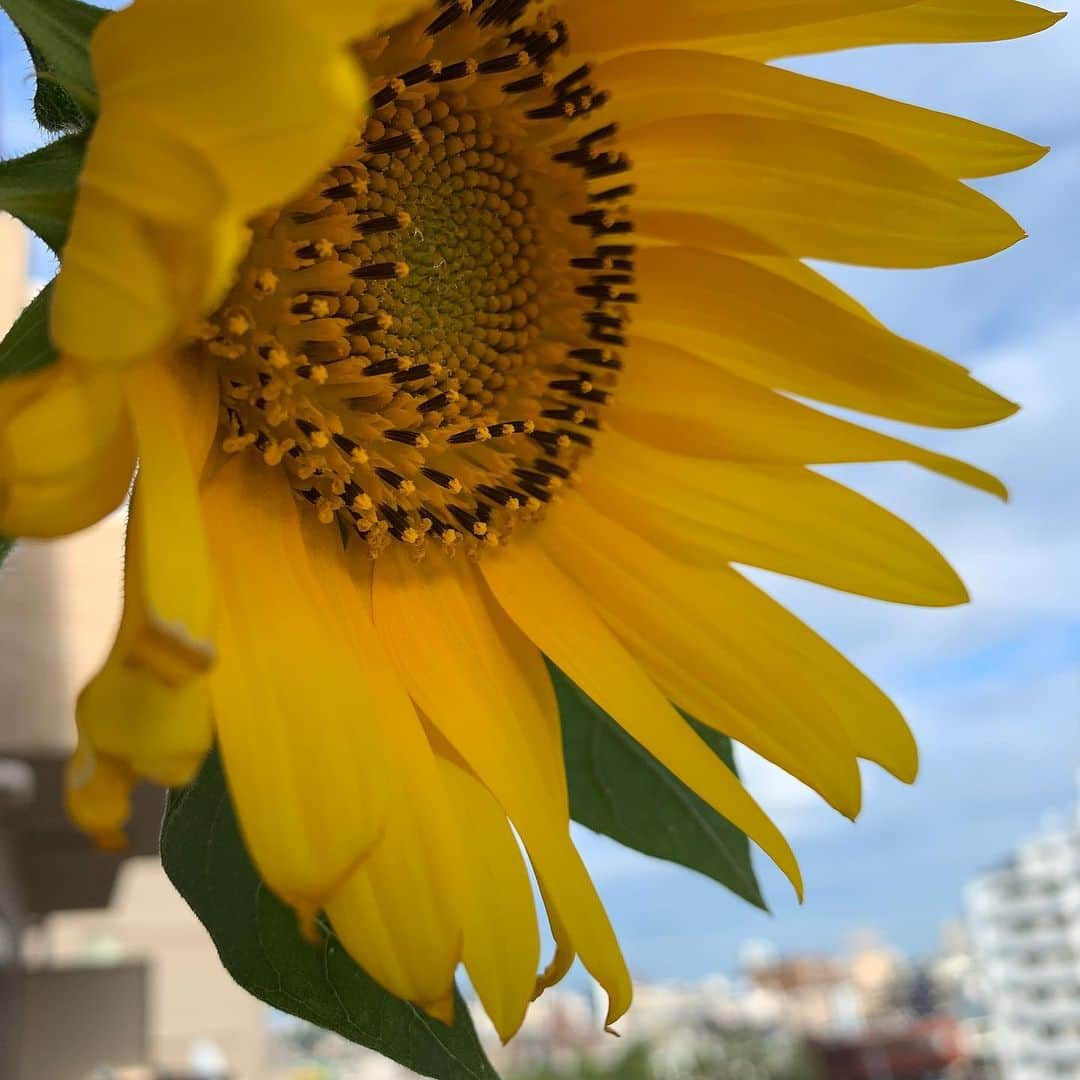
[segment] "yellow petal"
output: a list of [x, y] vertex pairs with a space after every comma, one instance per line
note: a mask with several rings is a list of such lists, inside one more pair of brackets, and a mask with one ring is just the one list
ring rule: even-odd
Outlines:
[[737, 57], [687, 50], [657, 50], [623, 54], [599, 65], [591, 78], [613, 95], [609, 111], [625, 128], [690, 115], [731, 114], [793, 120], [859, 135], [918, 158], [942, 174], [959, 178], [992, 175], [1025, 167], [1040, 159], [1047, 150], [1023, 139], [968, 120]]
[[79, 696], [76, 715], [80, 735], [97, 750], [125, 763], [135, 775], [169, 786], [180, 786], [192, 780], [213, 740], [208, 687], [205, 678], [187, 677], [170, 684], [160, 678], [161, 664], [146, 664], [147, 656], [166, 655], [172, 661], [165, 669], [170, 672], [181, 667], [170, 653], [183, 657], [183, 649], [171, 649], [168, 637], [151, 646], [156, 615], [147, 609], [147, 584], [165, 563], [184, 577], [202, 578], [208, 573], [204, 561], [192, 572], [170, 549], [171, 537], [159, 534], [156, 545], [148, 541], [147, 486], [141, 475], [133, 495], [127, 528], [124, 615], [113, 647], [105, 664]]
[[505, 813], [493, 796], [461, 765], [440, 756], [440, 769], [463, 844], [463, 870], [466, 877], [464, 960], [470, 981], [501, 1039], [505, 1042], [519, 1029], [534, 991], [540, 952], [539, 930], [531, 885], [522, 855]]
[[140, 514], [133, 541], [141, 546], [137, 563], [142, 579], [138, 585], [141, 624], [133, 633], [128, 661], [145, 666], [163, 681], [179, 685], [193, 673], [206, 671], [213, 659], [211, 636], [212, 583], [197, 481], [216, 429], [218, 398], [217, 374], [208, 366], [200, 368], [187, 360], [153, 360], [137, 364], [126, 374], [125, 385], [140, 452], [139, 490]]
[[533, 994], [534, 1001], [546, 990], [558, 984], [568, 973], [577, 957], [568, 931], [561, 919], [558, 909], [546, 894], [542, 882], [538, 882], [538, 887], [545, 906], [550, 931], [555, 943], [555, 951], [551, 960], [537, 978]]
[[362, 606], [334, 533], [303, 515], [284, 476], [247, 454], [229, 459], [205, 485], [204, 514], [216, 576], [218, 661], [209, 673], [212, 702], [227, 777], [247, 845], [264, 881], [308, 916], [335, 889], [374, 844], [383, 829], [389, 776], [381, 728], [374, 718], [387, 711], [408, 709], [401, 696], [370, 675], [379, 657], [364, 619], [356, 617]]
[[[632, 534], [624, 523], [591, 507], [585, 499], [573, 496], [547, 518], [552, 559], [587, 591], [604, 619], [666, 695], [694, 717], [747, 746], [806, 783], [846, 817], [856, 818], [861, 806], [861, 782], [854, 749], [832, 703], [816, 688], [814, 670], [804, 671], [801, 661], [775, 649], [771, 621], [745, 617], [733, 603], [747, 587], [715, 559], [712, 574], [678, 563]], [[599, 535], [606, 537], [602, 555], [583, 538]]]
[[930, 543], [901, 519], [838, 483], [800, 467], [739, 465], [668, 454], [613, 432], [603, 439], [602, 468], [584, 469], [579, 481], [582, 495], [675, 557], [706, 567], [720, 560], [752, 565], [883, 600], [927, 606], [950, 606], [966, 602], [967, 594], [957, 575]]
[[[301, 0], [232, 0], [224, 5], [211, 0], [187, 0], [180, 8], [170, 0], [141, 0], [103, 21], [92, 43], [93, 67], [101, 99], [101, 118], [106, 121], [115, 106], [127, 116], [141, 114], [155, 131], [165, 132], [203, 156], [228, 192], [233, 211], [245, 216], [299, 193], [344, 145], [364, 102], [364, 80], [346, 45], [372, 28], [372, 12], [358, 5], [351, 19], [334, 19], [316, 15]], [[96, 187], [109, 172], [110, 158], [98, 157], [96, 133], [85, 166], [84, 182]], [[181, 207], [189, 206], [180, 174], [171, 188]], [[124, 132], [113, 128], [108, 136], [119, 138]]]
[[632, 1002], [633, 990], [631, 979], [612, 927], [584, 863], [568, 835], [539, 835], [518, 816], [512, 815], [512, 819], [525, 844], [554, 927], [559, 927], [557, 934], [559, 949], [554, 962], [537, 980], [535, 994], [566, 972], [560, 958], [576, 955], [608, 995], [605, 1026], [609, 1026], [628, 1011]]
[[[557, 814], [568, 815], [568, 800], [562, 755], [561, 730], [555, 696], [541, 656], [494, 605], [469, 560], [438, 558], [416, 562], [394, 547], [376, 561], [373, 592], [375, 625], [406, 681], [413, 700], [471, 766], [476, 767], [464, 746], [483, 743], [486, 753], [502, 755], [503, 764], [511, 768], [516, 760], [537, 763], [532, 778], [537, 796]], [[415, 644], [428, 657], [439, 639], [445, 643], [442, 660], [408, 663], [405, 643], [408, 638], [428, 639]], [[497, 710], [504, 718], [488, 732], [479, 714]], [[459, 702], [451, 716], [450, 703]]]
[[351, 41], [365, 36], [377, 29], [389, 29], [407, 20], [418, 12], [432, 8], [431, 0], [370, 0], [360, 8], [351, 0], [320, 0], [319, 16], [329, 21]]
[[405, 553], [392, 549], [377, 560], [373, 595], [376, 626], [413, 700], [500, 803], [521, 836], [540, 879], [585, 966], [608, 992], [610, 1020], [622, 1014], [630, 1003], [630, 978], [606, 915], [570, 838], [559, 722], [553, 691], [543, 671], [543, 659], [496, 605], [467, 559], [411, 561]]
[[786, 118], [718, 114], [662, 120], [623, 131], [620, 138], [634, 163], [635, 206], [702, 211], [752, 231], [793, 255], [871, 266], [911, 268], [940, 266], [985, 257], [1015, 243], [1024, 235], [1013, 219], [985, 196], [899, 152], [863, 136]]
[[644, 211], [639, 218], [644, 223], [639, 226], [635, 215], [635, 232], [642, 247], [675, 247], [700, 250], [716, 254], [730, 255], [778, 276], [827, 301], [880, 327], [884, 326], [871, 311], [822, 274], [812, 270], [807, 263], [792, 257], [775, 245], [756, 237], [753, 233], [728, 224], [705, 213], [666, 211]]
[[178, 787], [191, 783], [213, 743], [209, 693], [205, 679], [193, 680], [181, 687], [168, 687], [144, 671], [127, 663], [127, 650], [121, 646], [114, 649], [106, 664], [81, 693], [77, 707], [77, 723], [93, 744], [129, 766], [133, 774], [163, 786]]
[[786, 252], [775, 244], [746, 229], [706, 213], [687, 211], [634, 208], [634, 233], [645, 238], [662, 240], [668, 243], [742, 255], [785, 256]]
[[726, 766], [703, 748], [703, 744], [601, 620], [584, 594], [565, 576], [536, 544], [512, 544], [483, 558], [482, 570], [498, 601], [530, 639], [591, 698], [696, 793], [764, 849], [801, 894], [802, 884], [798, 866], [787, 842]]
[[707, 2], [661, 5], [643, 2], [628, 3], [623, 0], [588, 0], [574, 5], [572, 13], [571, 40], [575, 52], [600, 54], [642, 45], [681, 42], [718, 36], [756, 33], [770, 35], [786, 28], [896, 7], [905, 0], [711, 0]]
[[174, 310], [169, 270], [156, 246], [152, 230], [122, 204], [90, 188], [80, 194], [72, 220], [70, 235], [63, 254], [63, 265], [54, 288], [50, 316], [51, 337], [61, 351], [96, 366], [146, 356], [163, 346], [178, 333], [181, 320], [194, 314]]
[[73, 532], [92, 524], [116, 508], [124, 500], [135, 464], [135, 449], [120, 382], [112, 374], [89, 375], [63, 360], [42, 371], [0, 382], [0, 532], [13, 536], [50, 538]]
[[900, 338], [780, 276], [738, 258], [689, 248], [655, 247], [637, 252], [637, 275], [641, 293], [649, 299], [635, 314], [634, 332], [652, 340], [666, 340], [755, 383], [866, 412], [915, 423], [948, 428], [975, 426], [1010, 416], [1017, 408], [970, 377], [964, 369], [927, 349]]
[[119, 851], [128, 846], [124, 826], [130, 816], [130, 797], [135, 781], [129, 768], [116, 760], [98, 752], [86, 740], [80, 739], [75, 752], [65, 769], [65, 801], [69, 817], [105, 850]]
[[[743, 742], [819, 791], [835, 807], [852, 818], [858, 811], [859, 791], [853, 756], [875, 761], [904, 781], [914, 780], [918, 755], [910, 732], [895, 706], [871, 681], [827, 643], [777, 603], [726, 567], [697, 568], [680, 562], [667, 551], [638, 537], [620, 519], [598, 512], [583, 498], [573, 497], [548, 520], [549, 548], [565, 571], [587, 588], [609, 623], [672, 699], [701, 721]], [[583, 539], [604, 536], [603, 550]]]
[[[176, 135], [158, 119], [139, 108], [139, 102], [119, 97], [105, 102], [105, 110], [94, 130], [93, 143], [79, 180], [82, 198], [107, 201], [129, 220], [141, 219], [188, 228], [200, 228], [227, 209], [229, 192], [205, 156]], [[89, 214], [83, 214], [81, 224], [91, 220]], [[81, 245], [72, 244], [73, 254]]]
[[805, 263], [792, 257], [776, 244], [764, 240], [748, 230], [730, 224], [705, 213], [682, 211], [646, 210], [634, 215], [635, 235], [643, 246], [665, 244], [702, 249], [723, 254], [735, 254], [741, 259], [780, 276], [834, 304], [879, 326], [883, 325], [868, 309], [823, 275], [813, 270]]
[[459, 834], [459, 823], [445, 786], [445, 776], [436, 761], [414, 708], [399, 694], [397, 707], [371, 718], [382, 725], [397, 784], [391, 787], [384, 832], [377, 844], [326, 902], [326, 911], [340, 939], [352, 957], [387, 990], [444, 1018], [448, 1003], [452, 1011], [455, 968], [462, 958], [464, 913], [473, 900], [464, 893], [463, 845], [473, 842], [470, 830]]
[[1065, 16], [1016, 0], [924, 0], [876, 10], [856, 11], [846, 18], [797, 25], [760, 34], [719, 38], [708, 44], [719, 51], [761, 59], [769, 59], [873, 45], [908, 43], [943, 43], [1005, 40], [1037, 33], [1051, 26]]
[[606, 416], [614, 428], [640, 441], [677, 454], [752, 464], [812, 464], [905, 460], [1003, 498], [1007, 491], [997, 478], [964, 462], [835, 418], [732, 374], [672, 346], [639, 337], [619, 378], [618, 394]]
[[876, 326], [887, 330], [883, 323], [867, 308], [824, 275], [812, 269], [804, 262], [790, 257], [748, 252], [740, 254], [740, 258], [783, 278], [838, 307], [870, 322]]
[[168, 0], [142, 0], [104, 19], [92, 41], [92, 60], [102, 106], [87, 152], [69, 240], [54, 297], [51, 328], [59, 347], [89, 364], [124, 363], [174, 345], [218, 299], [245, 244], [243, 223], [260, 210], [283, 202], [306, 187], [347, 143], [365, 101], [365, 80], [348, 44], [371, 29], [377, 12], [369, 5], [357, 6], [351, 18], [318, 16], [297, 0], [194, 0], [179, 6]]

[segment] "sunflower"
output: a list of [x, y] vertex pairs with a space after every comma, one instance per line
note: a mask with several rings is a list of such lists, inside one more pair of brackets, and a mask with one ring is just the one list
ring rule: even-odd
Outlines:
[[[387, 989], [447, 1020], [461, 962], [502, 1037], [518, 1029], [530, 999], [579, 958], [609, 994], [609, 1023], [629, 1007], [632, 985], [609, 921], [572, 841], [557, 708], [545, 656], [665, 766], [763, 848], [801, 891], [799, 870], [786, 840], [677, 710], [730, 736], [797, 776], [849, 818], [860, 812], [859, 758], [912, 782], [917, 748], [898, 710], [863, 674], [731, 566], [744, 563], [901, 604], [954, 605], [967, 599], [959, 579], [923, 537], [886, 511], [810, 466], [901, 459], [1002, 496], [1001, 483], [974, 467], [817, 410], [809, 400], [930, 427], [965, 428], [1006, 418], [1015, 407], [944, 357], [895, 335], [801, 259], [914, 269], [983, 258], [1021, 239], [1013, 219], [962, 181], [1028, 166], [1045, 150], [994, 129], [769, 66], [773, 58], [871, 44], [1005, 39], [1045, 29], [1057, 16], [1008, 0], [700, 0], [659, 4], [618, 0], [381, 0], [140, 0], [103, 20], [91, 43], [99, 104], [50, 316], [59, 363], [0, 386], [0, 529], [17, 536], [56, 536], [86, 526], [124, 502], [137, 463], [127, 537], [125, 614], [110, 657], [78, 701], [79, 744], [67, 777], [71, 815], [106, 846], [120, 844], [133, 782], [185, 785], [216, 741], [247, 845], [262, 877], [308, 926], [324, 910], [352, 957]], [[527, 855], [558, 947], [539, 978], [540, 938]]]

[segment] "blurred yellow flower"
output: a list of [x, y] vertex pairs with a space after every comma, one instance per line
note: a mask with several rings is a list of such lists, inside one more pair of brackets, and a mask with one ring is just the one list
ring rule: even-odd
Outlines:
[[[1011, 217], [961, 181], [1026, 166], [1045, 151], [1010, 134], [769, 66], [776, 57], [868, 44], [999, 39], [1040, 31], [1058, 17], [1013, 0], [698, 0], [439, 1], [140, 0], [104, 21], [92, 45], [101, 104], [51, 314], [58, 365], [0, 387], [0, 531], [50, 537], [84, 527], [121, 503], [138, 459], [128, 534], [125, 617], [110, 659], [81, 697], [68, 797], [73, 816], [105, 844], [121, 843], [129, 787], [139, 777], [183, 785], [217, 739], [246, 843], [263, 878], [310, 923], [323, 908], [354, 958], [385, 987], [446, 1019], [460, 962], [504, 1039], [519, 1027], [532, 994], [563, 975], [576, 954], [610, 994], [609, 1022], [629, 1006], [631, 983], [610, 924], [571, 840], [559, 721], [544, 654], [661, 762], [759, 844], [801, 890], [798, 868], [785, 839], [675, 709], [676, 705], [789, 770], [849, 817], [860, 812], [860, 757], [910, 782], [918, 770], [915, 744], [897, 709], [864, 675], [732, 568], [747, 563], [888, 601], [938, 606], [964, 602], [964, 587], [936, 551], [906, 524], [808, 466], [902, 459], [1003, 496], [1000, 482], [971, 466], [817, 411], [802, 398], [923, 425], [959, 429], [1005, 418], [1015, 407], [941, 356], [894, 335], [801, 259], [911, 269], [983, 258], [1022, 237]], [[511, 824], [534, 868], [559, 948], [538, 980], [540, 937], [527, 870]]]

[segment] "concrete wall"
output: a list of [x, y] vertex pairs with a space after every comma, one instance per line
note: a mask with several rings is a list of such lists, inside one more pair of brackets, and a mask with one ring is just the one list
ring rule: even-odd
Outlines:
[[107, 968], [88, 967], [29, 971], [22, 969], [0, 971], [0, 1074], [7, 1080], [69, 1080], [88, 1076], [101, 1065], [134, 1066], [146, 1061], [146, 968], [139, 963]]
[[212, 1043], [221, 1050], [236, 1080], [264, 1080], [267, 1074], [268, 1008], [237, 986], [224, 970], [209, 936], [165, 877], [155, 858], [131, 859], [122, 870], [111, 907], [103, 911], [58, 913], [47, 919], [33, 949], [54, 964], [77, 965], [93, 960], [99, 963], [145, 962], [149, 973], [148, 1019], [150, 1060], [157, 1066], [182, 1071], [200, 1043]]
[[18, 221], [6, 214], [0, 214], [0, 329], [4, 332], [15, 320], [27, 300], [27, 278], [29, 247], [29, 238], [26, 230]]
[[120, 512], [78, 534], [51, 542], [20, 542], [0, 571], [0, 697], [3, 713], [0, 725], [0, 754], [67, 753], [74, 744], [74, 703], [81, 688], [97, 670], [111, 646], [120, 613], [124, 520]]

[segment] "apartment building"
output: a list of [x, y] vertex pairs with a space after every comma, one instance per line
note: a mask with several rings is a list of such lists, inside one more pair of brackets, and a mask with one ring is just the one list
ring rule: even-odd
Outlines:
[[1080, 806], [1066, 822], [1046, 827], [1021, 846], [1005, 863], [973, 880], [967, 891], [968, 915], [974, 948], [991, 1019], [991, 1040], [1006, 1080], [1041, 1080], [1080, 1076]]

